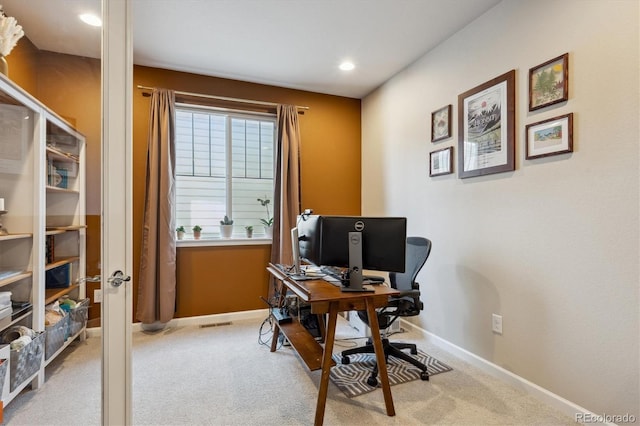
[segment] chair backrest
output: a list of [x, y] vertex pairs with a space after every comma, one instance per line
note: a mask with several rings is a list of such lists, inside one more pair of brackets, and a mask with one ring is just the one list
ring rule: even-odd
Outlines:
[[430, 254], [432, 244], [430, 240], [422, 237], [408, 237], [406, 249], [405, 272], [401, 273], [391, 272], [389, 275], [391, 287], [395, 288], [401, 291], [406, 291], [416, 289], [415, 281], [417, 276]]

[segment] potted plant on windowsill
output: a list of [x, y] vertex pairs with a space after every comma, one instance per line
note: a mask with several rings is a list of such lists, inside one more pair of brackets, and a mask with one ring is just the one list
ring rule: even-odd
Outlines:
[[233, 230], [233, 220], [229, 219], [227, 215], [225, 215], [223, 219], [223, 220], [220, 221], [220, 233], [222, 238], [231, 238]]
[[250, 226], [245, 226], [246, 236], [248, 238], [252, 238], [253, 232], [253, 226], [252, 226], [248, 225]]
[[264, 231], [267, 238], [272, 238], [273, 223], [274, 219], [270, 214], [269, 207], [268, 207], [270, 203], [270, 199], [265, 196], [264, 200], [259, 198], [257, 200], [262, 206], [266, 208], [267, 215], [267, 219], [259, 219], [264, 226]]
[[180, 226], [176, 228], [177, 235], [177, 239], [180, 240], [181, 240], [184, 238], [185, 230], [184, 226]]
[[192, 228], [194, 237], [195, 240], [199, 240], [201, 236], [201, 232], [202, 228], [198, 225], [196, 225]]

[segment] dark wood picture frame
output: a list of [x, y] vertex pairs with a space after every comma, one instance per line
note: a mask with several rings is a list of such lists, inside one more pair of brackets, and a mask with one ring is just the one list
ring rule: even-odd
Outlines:
[[526, 159], [528, 160], [573, 152], [573, 113], [564, 115], [533, 123], [526, 126]]
[[515, 170], [515, 82], [516, 70], [511, 70], [458, 96], [458, 177], [463, 178], [479, 176]]
[[442, 149], [430, 152], [429, 167], [430, 172], [429, 175], [431, 177], [444, 175], [453, 173], [453, 147], [448, 147]]
[[529, 72], [529, 112], [568, 100], [568, 94], [569, 78], [568, 69], [569, 65], [568, 60], [569, 54], [565, 53], [530, 69]]
[[451, 137], [451, 125], [452, 105], [450, 104], [431, 113], [431, 143], [438, 141]]

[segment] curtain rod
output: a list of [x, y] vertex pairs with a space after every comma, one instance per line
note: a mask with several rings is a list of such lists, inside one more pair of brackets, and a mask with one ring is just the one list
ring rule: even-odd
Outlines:
[[[185, 96], [190, 96], [211, 99], [234, 102], [250, 104], [257, 105], [272, 106], [274, 107], [278, 105], [277, 103], [261, 101], [249, 100], [244, 99], [203, 94], [189, 92], [179, 91], [173, 91], [177, 94]], [[149, 87], [140, 85], [137, 85], [137, 88], [143, 90], [153, 90], [153, 87]], [[296, 105], [297, 109], [307, 110], [311, 109], [307, 106], [300, 106]]]

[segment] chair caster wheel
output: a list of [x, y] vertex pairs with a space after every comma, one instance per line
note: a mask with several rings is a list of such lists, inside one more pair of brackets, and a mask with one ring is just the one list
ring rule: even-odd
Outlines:
[[367, 384], [373, 387], [376, 387], [378, 383], [376, 377], [369, 377], [367, 380]]
[[429, 376], [428, 372], [424, 371], [423, 370], [420, 374], [420, 376], [421, 380], [425, 381], [429, 381]]
[[342, 356], [341, 362], [343, 365], [347, 365], [350, 364], [350, 360], [348, 356]]

